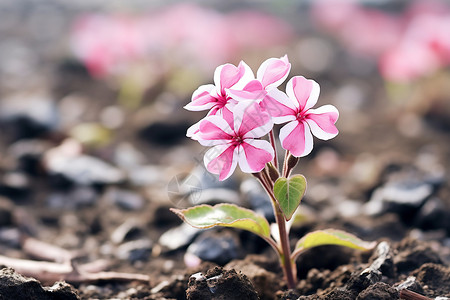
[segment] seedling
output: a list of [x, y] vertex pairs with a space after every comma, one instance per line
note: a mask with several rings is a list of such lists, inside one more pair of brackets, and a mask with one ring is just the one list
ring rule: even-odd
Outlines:
[[[243, 172], [252, 174], [259, 181], [271, 200], [278, 230], [271, 231], [271, 226], [265, 218], [248, 209], [231, 204], [201, 205], [185, 209], [170, 209], [183, 220], [194, 227], [202, 229], [220, 226], [237, 228], [247, 230], [256, 234], [268, 242], [278, 255], [289, 289], [294, 288], [297, 281], [295, 259], [307, 249], [323, 245], [339, 245], [357, 249], [366, 250], [373, 248], [375, 243], [366, 242], [349, 233], [339, 230], [329, 229], [310, 232], [299, 240], [292, 252], [289, 242], [290, 220], [294, 215], [306, 191], [307, 184], [304, 175], [290, 175], [300, 158], [309, 154], [313, 148], [313, 135], [322, 140], [329, 140], [339, 134], [335, 124], [339, 116], [338, 110], [332, 104], [313, 109], [319, 97], [320, 89], [318, 83], [300, 76], [293, 77], [287, 83], [285, 93], [277, 88], [287, 79], [291, 66], [287, 56], [278, 58], [271, 58], [262, 63], [255, 77], [249, 66], [242, 61], [237, 67], [231, 64], [227, 64], [217, 67], [214, 76], [214, 84], [200, 86], [193, 94], [192, 100], [185, 108], [192, 111], [209, 110], [208, 115], [189, 129], [187, 136], [210, 148], [205, 154], [204, 159], [205, 166], [208, 171], [219, 176], [219, 180], [225, 180], [232, 174], [238, 165]], [[273, 129], [275, 124], [286, 124], [280, 129], [279, 139], [285, 152], [283, 164], [279, 166]], [[269, 141], [263, 139], [267, 135]]]

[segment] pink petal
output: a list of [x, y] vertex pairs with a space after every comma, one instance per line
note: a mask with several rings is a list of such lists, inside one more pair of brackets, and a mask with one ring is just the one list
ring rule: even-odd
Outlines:
[[258, 103], [254, 101], [246, 101], [244, 102], [240, 102], [235, 106], [234, 111], [234, 127], [235, 131], [239, 136], [250, 137], [260, 137], [268, 133], [272, 129], [273, 125], [270, 115], [266, 112], [262, 111]]
[[228, 123], [220, 116], [216, 115], [206, 117], [199, 123], [199, 131], [195, 136], [201, 145], [208, 146], [227, 143], [230, 139], [231, 140], [234, 134], [233, 130], [230, 128]]
[[247, 83], [243, 89], [244, 91], [248, 91], [251, 92], [264, 90], [264, 88], [262, 84], [259, 80], [251, 80], [251, 81]]
[[235, 89], [235, 88], [227, 90], [227, 94], [232, 98], [238, 101], [255, 100], [260, 100], [264, 98], [264, 97], [267, 93], [264, 89], [260, 81], [256, 80], [252, 80], [246, 84], [243, 89]]
[[320, 87], [316, 81], [309, 80], [302, 76], [295, 76], [287, 83], [286, 90], [287, 95], [294, 101], [295, 105], [299, 107], [300, 111], [305, 111], [314, 106], [317, 102], [319, 95], [320, 91]]
[[287, 55], [279, 59], [275, 58], [270, 58], [262, 63], [257, 72], [257, 79], [260, 80], [263, 86], [267, 90], [277, 87], [286, 79], [289, 73], [291, 66], [288, 60]]
[[211, 95], [211, 91], [215, 88], [213, 84], [209, 84], [207, 85], [203, 85], [201, 86], [193, 93], [191, 102], [185, 106], [183, 107], [186, 109], [192, 111], [197, 111], [206, 110], [211, 108], [217, 103], [217, 99]]
[[308, 126], [304, 122], [293, 121], [288, 123], [280, 129], [280, 138], [281, 144], [283, 148], [290, 151], [294, 156], [299, 157], [305, 156], [311, 152], [313, 147], [313, 138]]
[[267, 113], [271, 116], [274, 123], [279, 124], [296, 119], [296, 111], [297, 109], [293, 102], [287, 96], [287, 95], [276, 88], [275, 88], [270, 91], [262, 101], [260, 105]]
[[245, 139], [243, 143], [239, 147], [239, 165], [242, 171], [246, 173], [253, 173], [258, 172], [262, 170], [266, 164], [272, 160], [274, 156], [274, 150], [270, 143], [264, 140]]
[[235, 146], [228, 144], [224, 145], [218, 145], [210, 149], [205, 153], [204, 160], [204, 164], [208, 171], [214, 174], [218, 174], [221, 181], [226, 179], [231, 176], [235, 169], [237, 164], [238, 158], [238, 150]]
[[334, 124], [335, 124], [339, 116], [339, 112], [334, 106], [330, 105], [326, 105], [315, 109], [310, 109], [305, 117], [305, 119], [309, 126], [311, 130], [313, 135], [320, 139], [325, 140], [330, 139], [334, 137], [338, 134], [338, 130]]
[[[216, 68], [214, 75], [214, 82], [216, 86], [218, 91], [223, 95], [225, 95], [225, 89], [229, 89], [235, 85], [249, 72], [250, 68], [242, 60], [237, 67], [231, 64], [225, 64], [220, 66]], [[253, 76], [253, 74], [250, 75]]]
[[233, 110], [236, 105], [237, 104], [232, 103], [228, 103], [228, 104], [224, 106], [222, 110], [220, 112], [221, 115], [228, 124], [229, 128], [233, 128], [234, 130], [234, 119]]

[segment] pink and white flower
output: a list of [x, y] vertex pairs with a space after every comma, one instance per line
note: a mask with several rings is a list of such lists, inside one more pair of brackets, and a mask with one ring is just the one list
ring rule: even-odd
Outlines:
[[242, 90], [230, 89], [229, 94], [235, 99], [239, 101], [242, 100], [258, 100], [261, 104], [262, 109], [266, 106], [265, 102], [269, 100], [270, 102], [270, 91], [275, 90], [286, 80], [291, 68], [287, 55], [279, 58], [270, 58], [263, 62], [257, 71], [256, 79], [252, 80], [245, 85]]
[[295, 76], [287, 83], [286, 90], [287, 95], [280, 91], [274, 99], [278, 102], [278, 110], [274, 111], [272, 117], [275, 124], [289, 122], [281, 128], [279, 137], [283, 148], [290, 151], [294, 156], [299, 157], [305, 156], [311, 152], [313, 147], [313, 135], [320, 139], [325, 140], [331, 139], [338, 134], [338, 130], [334, 124], [337, 120], [339, 116], [338, 110], [332, 105], [326, 105], [312, 110], [318, 99], [320, 91], [320, 86], [315, 81], [306, 79], [302, 76]]
[[[231, 109], [238, 103], [229, 94], [228, 92], [230, 88], [240, 89], [253, 78], [253, 73], [249, 66], [245, 62], [241, 61], [237, 67], [231, 64], [225, 64], [216, 68], [214, 75], [214, 81], [215, 85], [212, 84], [202, 85], [193, 93], [191, 102], [184, 107], [186, 109], [192, 111], [198, 111], [209, 110], [208, 115], [224, 114], [229, 115], [231, 114]], [[199, 122], [197, 122], [188, 129], [187, 136], [196, 139], [196, 135], [199, 130]]]
[[243, 101], [234, 106], [230, 115], [209, 115], [199, 122], [199, 130], [196, 134], [196, 138], [203, 146], [213, 146], [205, 154], [204, 159], [204, 163], [208, 171], [219, 176], [219, 180], [224, 180], [231, 176], [238, 164], [243, 172], [248, 173], [253, 173], [261, 171], [274, 157], [274, 150], [270, 143], [264, 140], [258, 139], [272, 130], [273, 124], [271, 117], [268, 113], [261, 110], [257, 102], [250, 101]]
[[214, 75], [214, 85], [212, 84], [202, 85], [193, 93], [191, 102], [184, 107], [186, 109], [192, 111], [197, 111], [210, 110], [209, 115], [214, 115], [221, 112], [224, 108], [230, 110], [237, 102], [230, 97], [228, 90], [232, 88], [238, 89], [241, 88], [253, 78], [253, 73], [250, 68], [245, 62], [241, 61], [237, 67], [231, 64], [225, 64], [216, 68]]

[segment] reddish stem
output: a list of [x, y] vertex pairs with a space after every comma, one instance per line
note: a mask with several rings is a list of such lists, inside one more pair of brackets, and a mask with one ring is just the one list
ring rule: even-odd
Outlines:
[[280, 259], [283, 271], [287, 281], [288, 290], [295, 288], [296, 282], [296, 267], [294, 262], [291, 258], [291, 251], [290, 249], [288, 233], [286, 229], [286, 221], [282, 212], [277, 202], [273, 192], [273, 183], [267, 173], [265, 173], [263, 169], [261, 172], [254, 174], [259, 180], [271, 199], [279, 232], [280, 245], [281, 247]]
[[432, 300], [432, 299], [412, 291], [405, 289], [404, 289], [400, 291], [400, 299], [411, 300]]

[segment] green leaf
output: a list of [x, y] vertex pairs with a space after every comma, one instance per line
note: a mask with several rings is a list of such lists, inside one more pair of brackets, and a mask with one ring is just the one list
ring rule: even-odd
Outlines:
[[256, 214], [256, 213], [251, 210], [231, 204], [218, 204], [214, 206], [202, 205], [184, 209], [171, 209], [171, 211], [177, 214], [184, 221], [194, 227], [202, 229], [218, 226], [231, 227], [247, 230], [265, 238], [270, 238], [270, 229], [269, 224], [265, 218]]
[[325, 245], [339, 245], [361, 250], [369, 250], [373, 248], [376, 244], [375, 242], [367, 242], [360, 239], [354, 235], [341, 230], [331, 229], [326, 229], [324, 230], [320, 230], [309, 233], [302, 238], [298, 241], [295, 248], [294, 252], [300, 251], [318, 246]]
[[306, 189], [306, 178], [302, 175], [297, 175], [288, 179], [283, 177], [277, 179], [274, 185], [273, 189], [275, 197], [278, 202], [286, 220], [290, 220], [298, 207]]

